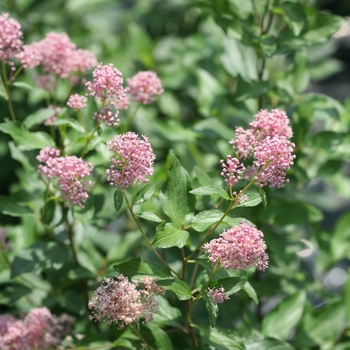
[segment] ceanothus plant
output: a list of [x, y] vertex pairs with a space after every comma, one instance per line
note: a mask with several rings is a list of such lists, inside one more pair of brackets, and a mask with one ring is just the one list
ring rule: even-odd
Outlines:
[[[66, 33], [50, 32], [40, 41], [24, 45], [21, 25], [5, 13], [0, 16], [0, 51], [2, 96], [6, 101], [10, 118], [0, 124], [0, 130], [12, 138], [9, 144], [11, 155], [21, 166], [18, 176], [20, 185], [12, 187], [10, 196], [1, 196], [1, 213], [21, 219], [14, 233], [0, 227], [0, 261], [9, 286], [3, 296], [10, 301], [0, 316], [0, 348], [4, 350], [20, 350], [87, 349], [241, 349], [246, 350], [275, 348], [281, 350], [293, 349], [286, 341], [288, 335], [271, 338], [271, 333], [255, 325], [263, 318], [258, 281], [264, 280], [271, 260], [274, 266], [270, 274], [277, 270], [273, 224], [266, 224], [256, 208], [269, 210], [268, 198], [284, 198], [286, 188], [299, 182], [302, 172], [296, 143], [291, 124], [292, 115], [283, 106], [274, 95], [258, 96], [248, 123], [236, 126], [233, 139], [215, 141], [209, 162], [215, 159], [209, 175], [199, 165], [186, 169], [182, 164], [183, 153], [166, 145], [162, 121], [146, 119], [156, 112], [152, 104], [168, 93], [155, 71], [144, 70], [125, 80], [121, 71], [111, 63], [99, 62], [93, 53], [77, 48]], [[259, 23], [261, 39], [257, 52], [258, 72], [256, 84], [265, 85], [265, 68], [273, 20], [266, 22], [266, 16], [281, 16], [281, 9], [271, 7], [268, 0], [263, 8], [254, 6], [246, 17]], [[15, 90], [23, 86], [43, 97], [38, 112], [18, 117], [13, 98]], [[196, 142], [183, 142], [194, 159], [207, 157], [203, 143], [205, 137], [195, 125]], [[229, 327], [222, 327], [219, 310], [242, 302], [245, 314], [232, 316]], [[24, 243], [16, 238], [16, 232], [24, 232], [27, 224], [35, 233]], [[220, 9], [198, 1], [196, 5], [225, 18]], [[156, 131], [148, 135], [139, 131], [139, 123], [145, 123]], [[296, 2], [282, 2], [284, 7], [295, 10]], [[242, 86], [243, 74], [234, 85]], [[23, 75], [31, 84], [18, 81]], [[304, 306], [305, 294], [297, 298]], [[274, 102], [264, 103], [271, 96]], [[163, 130], [163, 138], [156, 133]], [[254, 40], [248, 45], [257, 45]]]

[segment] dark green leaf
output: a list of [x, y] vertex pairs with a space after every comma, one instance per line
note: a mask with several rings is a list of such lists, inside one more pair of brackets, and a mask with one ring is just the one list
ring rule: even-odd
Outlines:
[[112, 266], [117, 272], [129, 277], [142, 276], [151, 276], [159, 278], [168, 278], [172, 276], [169, 271], [163, 264], [154, 262], [150, 263], [146, 263], [140, 258], [133, 258], [126, 262]]
[[13, 261], [11, 265], [11, 278], [13, 278], [23, 273], [28, 273], [30, 272], [39, 273], [41, 272], [43, 267], [38, 257], [33, 251], [29, 250], [21, 250], [17, 255]]
[[123, 193], [120, 187], [119, 187], [115, 190], [114, 195], [114, 205], [116, 212], [119, 212], [120, 208], [121, 209], [123, 202]]
[[0, 212], [4, 214], [16, 217], [20, 217], [24, 215], [34, 215], [34, 212], [27, 206], [21, 205], [12, 199], [8, 197], [2, 196], [0, 196]]
[[42, 214], [41, 212], [43, 222], [48, 225], [50, 224], [54, 217], [55, 213], [56, 205], [55, 201], [51, 200], [47, 202], [46, 202], [42, 210]]
[[297, 36], [300, 34], [305, 24], [307, 18], [305, 13], [301, 4], [297, 2], [285, 2], [281, 4], [281, 6], [285, 15], [284, 17], [286, 21], [293, 31], [294, 35]]
[[175, 247], [182, 248], [186, 244], [189, 234], [187, 231], [179, 229], [173, 225], [169, 223], [165, 224], [162, 224], [157, 227], [156, 234], [152, 242], [152, 246], [165, 249], [166, 248]]
[[223, 287], [225, 291], [225, 294], [230, 295], [234, 294], [240, 290], [244, 287], [246, 282], [246, 278], [236, 277], [226, 277], [228, 278], [224, 278], [212, 281], [210, 285], [211, 289], [213, 287], [218, 288]]
[[268, 58], [272, 56], [276, 50], [277, 48], [277, 43], [276, 39], [273, 35], [269, 34], [264, 34], [259, 37], [258, 44], [263, 58]]
[[262, 188], [258, 187], [258, 191], [262, 201], [264, 208], [268, 207], [267, 206], [267, 197], [265, 192]]
[[145, 202], [152, 197], [153, 194], [155, 190], [155, 184], [151, 183], [147, 183], [139, 187], [133, 198], [132, 203], [132, 205], [137, 205]]
[[306, 295], [304, 291], [303, 291], [289, 297], [278, 303], [278, 306], [267, 314], [263, 320], [262, 333], [268, 336], [276, 338], [282, 340], [286, 338], [289, 334], [292, 329], [297, 325], [303, 313], [306, 299]]
[[189, 288], [188, 284], [181, 280], [177, 279], [167, 279], [165, 280], [159, 280], [158, 279], [157, 284], [164, 288], [164, 289], [173, 291], [175, 293], [179, 300], [187, 300], [192, 298], [190, 287]]
[[171, 350], [173, 349], [171, 341], [167, 333], [160, 328], [160, 327], [155, 324], [151, 322], [152, 323], [146, 323], [146, 327], [150, 330], [155, 340], [157, 347], [157, 349], [162, 350]]
[[157, 301], [159, 304], [158, 311], [157, 313], [153, 315], [153, 322], [158, 324], [163, 325], [171, 326], [176, 328], [180, 326], [181, 326], [181, 316], [182, 316], [181, 312], [178, 308], [171, 306], [167, 299], [161, 296], [157, 296]]
[[211, 327], [215, 327], [216, 325], [217, 318], [219, 315], [219, 309], [217, 304], [213, 301], [211, 297], [206, 294], [203, 295], [203, 301], [204, 299]]
[[218, 195], [223, 198], [227, 200], [230, 199], [230, 198], [227, 192], [221, 188], [216, 186], [202, 186], [200, 187], [199, 187], [190, 191], [190, 193], [198, 195]]

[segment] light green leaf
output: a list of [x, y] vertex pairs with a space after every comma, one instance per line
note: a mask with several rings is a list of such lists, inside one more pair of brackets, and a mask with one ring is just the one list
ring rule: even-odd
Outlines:
[[292, 329], [297, 325], [303, 313], [306, 299], [306, 295], [304, 291], [302, 291], [291, 296], [278, 303], [278, 306], [267, 314], [263, 320], [262, 329], [262, 333], [269, 336], [282, 340], [286, 338], [289, 334]]
[[215, 186], [202, 186], [200, 187], [199, 187], [190, 191], [190, 193], [198, 195], [218, 195], [223, 198], [227, 200], [231, 199], [230, 198], [226, 191], [219, 187]]
[[229, 349], [232, 350], [247, 350], [243, 342], [239, 337], [238, 334], [231, 329], [226, 329], [215, 327], [216, 328], [211, 328], [203, 326], [200, 326], [200, 334], [203, 340], [203, 342], [211, 346], [216, 350], [225, 350]]
[[40, 109], [37, 111], [27, 116], [23, 122], [24, 127], [28, 129], [29, 129], [36, 125], [41, 124], [50, 117], [55, 114], [55, 113], [54, 109], [48, 108], [44, 109]]
[[177, 279], [162, 279], [164, 280], [159, 280], [158, 279], [157, 284], [167, 290], [171, 290], [175, 293], [179, 300], [187, 300], [192, 298], [190, 287], [189, 288], [188, 284], [181, 280]]
[[299, 36], [299, 35], [304, 27], [307, 18], [305, 13], [301, 4], [297, 2], [285, 2], [281, 4], [281, 6], [285, 15], [284, 17], [286, 21], [291, 28], [295, 36]]
[[247, 281], [242, 288], [255, 303], [257, 304], [259, 303], [257, 295], [255, 290], [249, 282]]
[[141, 204], [145, 202], [149, 199], [151, 198], [154, 193], [155, 189], [155, 184], [151, 183], [147, 183], [139, 187], [132, 200], [132, 205], [136, 205]]
[[157, 227], [156, 234], [152, 242], [153, 247], [161, 248], [165, 249], [166, 248], [175, 247], [182, 248], [186, 244], [189, 234], [187, 231], [179, 229], [170, 223], [162, 224]]
[[33, 87], [30, 85], [24, 82], [16, 81], [18, 82], [13, 82], [11, 85], [15, 87], [17, 87], [24, 90], [28, 91], [32, 90]]
[[247, 350], [295, 350], [291, 345], [283, 341], [275, 339], [267, 338], [259, 339], [251, 338], [244, 341], [245, 346]]
[[138, 213], [135, 215], [146, 220], [156, 222], [162, 222], [162, 219], [160, 218], [155, 214], [151, 212], [140, 212], [142, 213]]
[[213, 287], [218, 288], [223, 287], [225, 291], [225, 294], [230, 295], [236, 293], [244, 287], [246, 282], [246, 278], [238, 277], [229, 277], [225, 278], [222, 278], [211, 282], [210, 287], [213, 288]]
[[195, 165], [194, 169], [196, 173], [197, 178], [200, 185], [203, 186], [212, 185], [212, 178], [204, 171], [196, 166]]
[[247, 195], [248, 199], [247, 200], [240, 203], [235, 207], [252, 207], [256, 206], [262, 202], [262, 198], [260, 194], [261, 193], [248, 193]]
[[194, 207], [195, 199], [193, 195], [188, 193], [191, 188], [190, 178], [186, 170], [182, 166], [173, 152], [170, 152], [167, 161], [170, 165], [168, 172], [168, 176], [164, 191], [162, 192], [160, 197], [162, 206], [165, 213], [171, 220], [174, 226], [181, 228], [185, 221], [185, 216], [189, 213], [193, 211]]
[[205, 210], [195, 215], [194, 219], [192, 220], [191, 227], [198, 232], [202, 232], [206, 230], [207, 228], [216, 223], [223, 217], [224, 213], [218, 210]]
[[55, 121], [53, 121], [50, 125], [54, 126], [67, 125], [68, 125], [77, 131], [81, 133], [84, 133], [84, 128], [80, 123], [73, 119], [69, 118], [65, 118], [63, 119], [59, 119]]

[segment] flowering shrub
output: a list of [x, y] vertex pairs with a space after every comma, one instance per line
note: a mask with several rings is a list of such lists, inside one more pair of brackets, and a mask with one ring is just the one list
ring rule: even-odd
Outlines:
[[[324, 43], [344, 23], [341, 17], [320, 12], [303, 1], [251, 1], [243, 5], [235, 1], [216, 2], [204, 0], [185, 5], [180, 2], [117, 6], [118, 16], [110, 15], [106, 2], [93, 9], [94, 2], [65, 4], [62, 9], [50, 3], [65, 19], [66, 32], [52, 30], [60, 16], [53, 12], [41, 19], [21, 12], [29, 4], [13, 5], [18, 14], [4, 12], [0, 17], [0, 96], [2, 100], [0, 155], [8, 187], [0, 197], [0, 348], [6, 350], [121, 349], [280, 349], [344, 349], [348, 347], [349, 282], [345, 286], [344, 298], [329, 288], [330, 281], [340, 281], [348, 255], [348, 212], [338, 220], [332, 233], [322, 226], [322, 204], [329, 209], [328, 190], [349, 197], [345, 190], [349, 180], [342, 173], [348, 159], [348, 106], [322, 94], [304, 93], [310, 77], [305, 47]], [[76, 20], [81, 34], [71, 38], [70, 27]], [[168, 20], [166, 24], [148, 20], [159, 14]], [[317, 197], [312, 191], [315, 184], [327, 190]]]

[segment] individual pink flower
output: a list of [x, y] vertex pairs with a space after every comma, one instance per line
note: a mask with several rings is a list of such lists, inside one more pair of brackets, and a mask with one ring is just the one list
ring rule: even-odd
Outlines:
[[230, 186], [234, 186], [239, 180], [240, 178], [242, 173], [245, 169], [244, 165], [236, 158], [232, 158], [229, 154], [227, 157], [227, 163], [223, 160], [220, 161], [222, 168], [221, 176], [225, 177], [225, 182]]
[[262, 232], [251, 225], [242, 221], [238, 226], [234, 226], [220, 234], [220, 237], [212, 240], [203, 246], [209, 255], [209, 259], [213, 264], [220, 263], [220, 267], [227, 269], [238, 269], [243, 270], [255, 266], [260, 270], [265, 270], [268, 265], [268, 255], [265, 253], [266, 245], [263, 239], [264, 236]]
[[67, 102], [67, 105], [72, 108], [78, 110], [79, 110], [86, 107], [87, 99], [85, 96], [81, 96], [77, 94], [74, 94], [70, 96]]
[[51, 148], [46, 148], [41, 151], [37, 157], [37, 159], [46, 165], [39, 165], [38, 171], [49, 179], [57, 179], [57, 184], [62, 193], [62, 198], [66, 205], [69, 209], [73, 205], [78, 205], [83, 208], [83, 203], [87, 201], [88, 195], [87, 190], [92, 187], [92, 181], [88, 179], [92, 173], [93, 167], [91, 163], [75, 156], [58, 157], [56, 152]]
[[208, 288], [208, 295], [213, 301], [213, 302], [218, 304], [230, 299], [228, 295], [224, 293], [225, 291], [223, 287], [219, 287], [221, 288], [211, 288], [213, 289]]
[[281, 188], [284, 184], [289, 182], [289, 179], [286, 179], [286, 171], [293, 165], [293, 161], [296, 156], [292, 154], [295, 145], [285, 138], [275, 137], [271, 138], [268, 136], [254, 148], [254, 160], [250, 172], [253, 170], [253, 174], [255, 174], [256, 184], [261, 187], [266, 186]]
[[126, 92], [128, 92], [135, 101], [145, 104], [149, 104], [155, 101], [156, 96], [161, 95], [164, 91], [161, 82], [158, 77], [156, 73], [149, 71], [141, 71], [131, 78], [127, 79], [127, 85]]
[[107, 148], [116, 154], [111, 159], [112, 164], [110, 169], [106, 170], [107, 178], [111, 186], [119, 186], [122, 188], [127, 188], [135, 182], [149, 182], [147, 177], [153, 175], [153, 164], [155, 157], [151, 146], [146, 136], [142, 136], [141, 140], [136, 133], [128, 132], [124, 134], [115, 136], [111, 141], [107, 142]]
[[9, 17], [9, 13], [4, 13], [0, 15], [0, 61], [14, 65], [10, 60], [15, 59], [17, 54], [22, 50], [22, 44], [23, 46], [22, 37], [21, 25], [14, 19]]
[[101, 286], [97, 288], [94, 294], [94, 298], [89, 302], [88, 306], [92, 311], [90, 318], [98, 321], [105, 319], [108, 324], [117, 323], [121, 330], [126, 325], [139, 320], [142, 316], [148, 322], [152, 320], [152, 315], [158, 311], [158, 304], [153, 297], [158, 294], [164, 294], [165, 290], [158, 286], [155, 287], [155, 283], [154, 279], [146, 278], [141, 282], [137, 290], [138, 282], [129, 282], [128, 278], [121, 274], [116, 279], [110, 278], [105, 278]]

